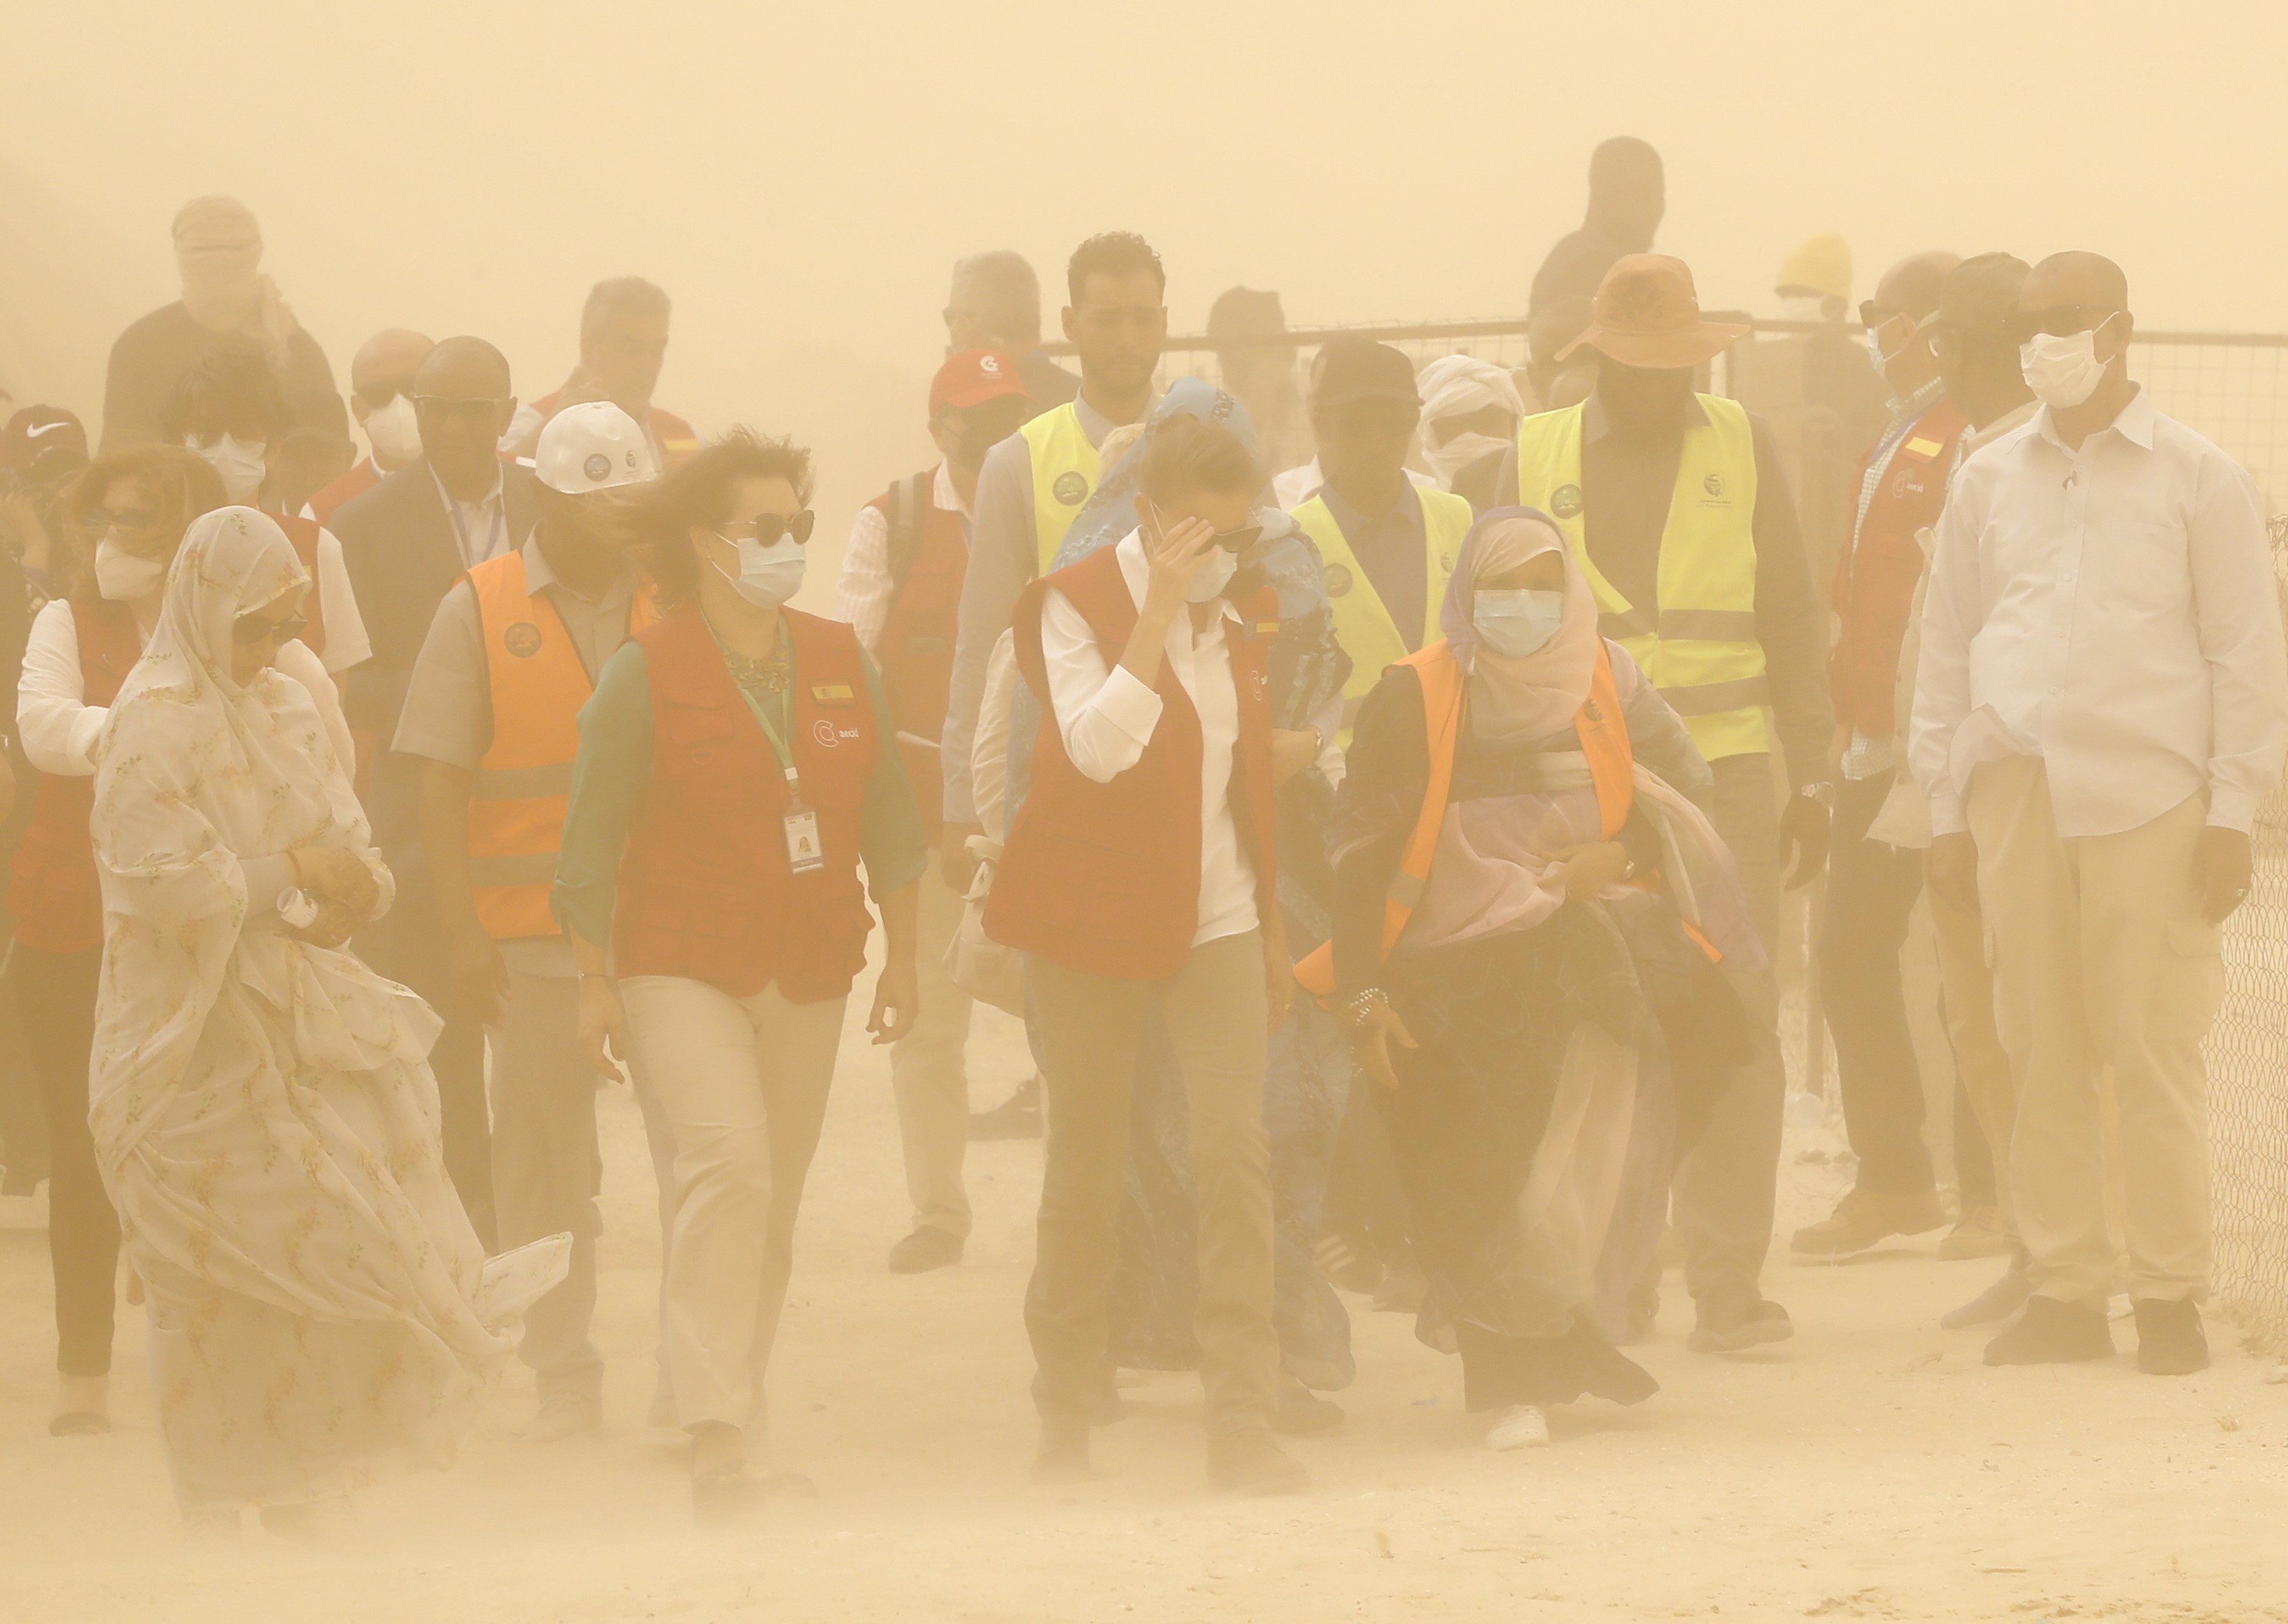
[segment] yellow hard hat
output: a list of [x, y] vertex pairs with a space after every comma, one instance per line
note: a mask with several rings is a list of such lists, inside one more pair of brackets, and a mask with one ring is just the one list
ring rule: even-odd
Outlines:
[[1852, 289], [1852, 259], [1847, 241], [1839, 234], [1830, 232], [1813, 235], [1799, 245], [1782, 262], [1775, 285], [1776, 291], [1784, 294], [1791, 291], [1807, 291], [1848, 302]]

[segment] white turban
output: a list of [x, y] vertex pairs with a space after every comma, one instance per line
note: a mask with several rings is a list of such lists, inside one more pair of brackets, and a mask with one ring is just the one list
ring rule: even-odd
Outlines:
[[[1423, 400], [1422, 420], [1426, 428], [1442, 419], [1467, 414], [1497, 405], [1518, 418], [1526, 415], [1523, 401], [1508, 370], [1494, 362], [1463, 354], [1450, 354], [1434, 360], [1421, 370], [1417, 383]], [[1423, 436], [1423, 454], [1431, 469], [1448, 488], [1458, 471], [1506, 444], [1499, 438], [1472, 430], [1436, 446], [1426, 431]]]

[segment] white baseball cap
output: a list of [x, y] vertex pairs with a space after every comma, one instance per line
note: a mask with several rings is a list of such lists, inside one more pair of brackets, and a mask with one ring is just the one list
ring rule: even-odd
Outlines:
[[535, 474], [541, 482], [561, 494], [576, 495], [647, 482], [658, 477], [657, 461], [643, 430], [620, 406], [598, 401], [568, 406], [553, 416], [541, 431], [535, 451]]

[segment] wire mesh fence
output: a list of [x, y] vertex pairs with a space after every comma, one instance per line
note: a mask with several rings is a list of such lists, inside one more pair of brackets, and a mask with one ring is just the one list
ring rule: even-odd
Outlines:
[[[2208, 1043], [2219, 1301], [2263, 1345], [2288, 1349], [2288, 794], [2277, 790], [2261, 807], [2254, 832], [2256, 874], [2252, 893], [2225, 931], [2227, 997]], [[2288, 584], [2288, 335], [2160, 331], [2138, 336], [2130, 367], [2161, 410], [2214, 441], [2249, 470], [2262, 492], [2271, 523], [2276, 569]], [[1440, 355], [1466, 354], [1523, 372], [1529, 354], [1523, 321], [1452, 321], [1315, 329], [1248, 339], [1173, 338], [1163, 353], [1161, 384], [1186, 376], [1223, 383], [1226, 360], [1247, 355], [1254, 392], [1262, 389], [1262, 355], [1288, 354], [1297, 396], [1318, 346], [1339, 332], [1358, 333], [1397, 346], [1420, 366]], [[1758, 378], [1759, 347], [1805, 336], [1803, 324], [1754, 321], [1751, 337], [1711, 365], [1707, 386], [1717, 393], [1743, 394]], [[1791, 1061], [1798, 1083], [1817, 1089], [1828, 1059], [1814, 990], [1806, 1039]], [[1780, 956], [1799, 981], [1809, 955], [1806, 919], [1817, 911], [1799, 908]], [[1811, 534], [1814, 569], [1824, 582], [1817, 536]], [[1804, 438], [1782, 441], [1803, 452]]]

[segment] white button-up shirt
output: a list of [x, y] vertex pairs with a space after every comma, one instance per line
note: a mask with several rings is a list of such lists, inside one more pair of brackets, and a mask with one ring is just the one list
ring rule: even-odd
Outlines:
[[[833, 617], [851, 624], [865, 650], [879, 663], [878, 641], [893, 603], [896, 587], [889, 559], [889, 520], [882, 510], [870, 503], [859, 508], [842, 561]], [[941, 461], [933, 477], [930, 500], [933, 508], [958, 513], [966, 539], [971, 516], [969, 505], [962, 500], [947, 464]], [[919, 514], [916, 521], [926, 524], [929, 514]]]
[[[1237, 618], [1228, 603], [1219, 603], [1219, 613], [1196, 636], [1190, 613], [1180, 614], [1169, 629], [1164, 657], [1196, 711], [1201, 730], [1201, 860], [1198, 919], [1193, 946], [1258, 927], [1253, 867], [1239, 840], [1229, 792], [1238, 736], [1238, 702], [1227, 633]], [[1059, 590], [1048, 590], [1043, 605], [1042, 647], [1053, 712], [1067, 755], [1084, 776], [1103, 784], [1135, 765], [1153, 736], [1164, 707], [1160, 696], [1118, 663], [1122, 650], [1101, 649], [1078, 610]], [[1140, 610], [1148, 584], [1148, 565], [1138, 531], [1132, 531], [1115, 550], [1127, 591]]]
[[2288, 679], [2279, 597], [2260, 497], [2247, 474], [2215, 445], [2156, 410], [2141, 387], [2113, 423], [2069, 450], [2046, 410], [1967, 460], [1954, 478], [1940, 525], [1925, 608], [1910, 745], [1913, 775], [1930, 799], [1934, 834], [1966, 830], [1965, 799], [1975, 766], [2009, 754], [2042, 757], [2060, 836], [2102, 836], [2142, 826], [2205, 787], [2211, 824], [2247, 831], [2260, 800], [2277, 784], [2288, 747]]

